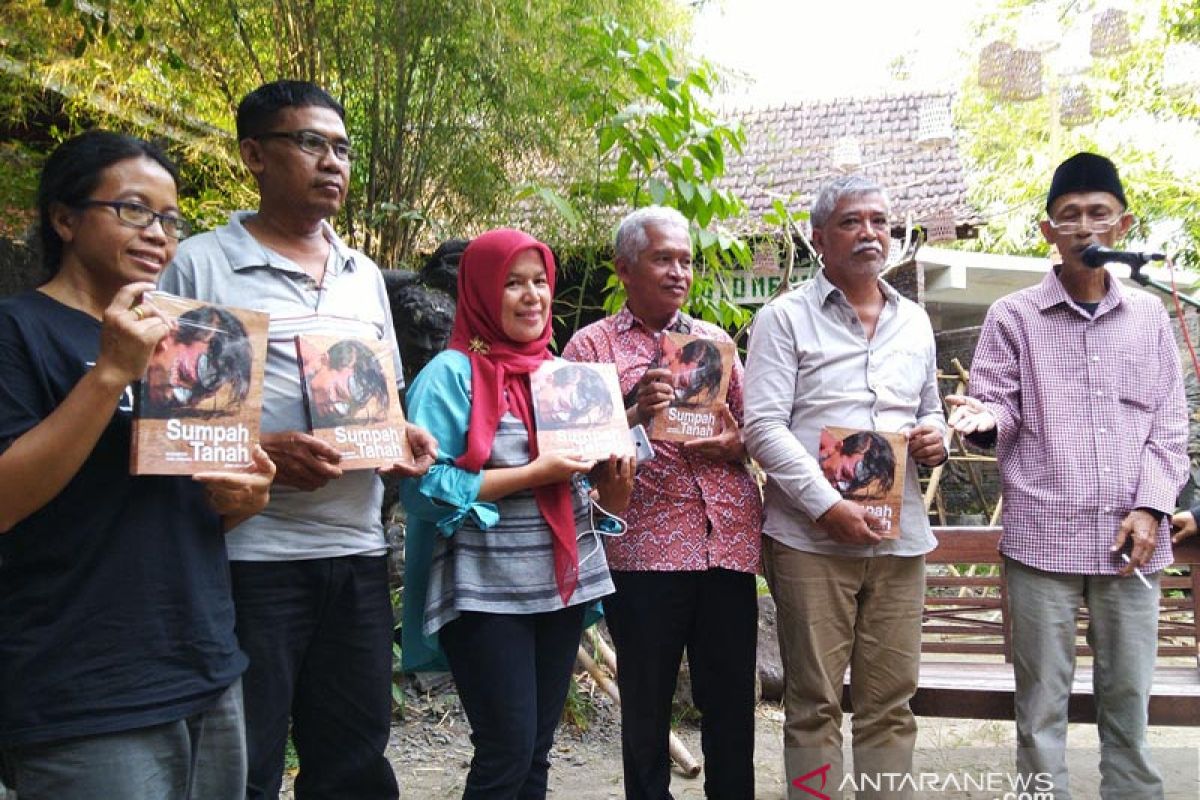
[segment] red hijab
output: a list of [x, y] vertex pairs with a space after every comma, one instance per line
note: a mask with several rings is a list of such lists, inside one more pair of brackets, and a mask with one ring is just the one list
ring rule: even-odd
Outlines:
[[[509, 410], [522, 421], [528, 433], [531, 460], [538, 456], [529, 374], [552, 357], [548, 347], [553, 331], [549, 319], [540, 337], [530, 342], [515, 342], [501, 330], [501, 302], [512, 261], [522, 252], [533, 249], [541, 255], [552, 296], [555, 288], [555, 261], [550, 248], [527, 234], [513, 229], [494, 229], [472, 240], [463, 253], [459, 264], [456, 318], [449, 346], [469, 356], [472, 369], [472, 401], [466, 452], [455, 461], [458, 467], [475, 472], [480, 471], [490, 456], [500, 418]], [[535, 499], [552, 532], [556, 584], [564, 604], [568, 602], [578, 583], [578, 559], [577, 536], [569, 483], [561, 483], [533, 488]]]

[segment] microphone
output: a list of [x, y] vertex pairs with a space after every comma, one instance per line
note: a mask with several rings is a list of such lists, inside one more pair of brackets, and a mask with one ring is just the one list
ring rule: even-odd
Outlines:
[[1097, 244], [1090, 244], [1081, 252], [1081, 260], [1087, 267], [1098, 268], [1113, 262], [1125, 264], [1135, 269], [1142, 266], [1151, 261], [1162, 261], [1166, 258], [1163, 253], [1114, 250]]

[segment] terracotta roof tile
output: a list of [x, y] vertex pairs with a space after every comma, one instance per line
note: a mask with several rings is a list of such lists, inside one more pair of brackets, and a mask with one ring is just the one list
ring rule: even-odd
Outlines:
[[852, 136], [858, 139], [862, 156], [862, 168], [855, 170], [878, 180], [888, 192], [896, 220], [901, 223], [911, 214], [913, 222], [928, 222], [950, 210], [957, 225], [979, 225], [983, 218], [967, 201], [964, 170], [954, 141], [925, 147], [917, 142], [922, 104], [928, 101], [951, 102], [947, 93], [917, 93], [863, 99], [838, 99], [747, 111], [732, 110], [726, 115], [742, 122], [747, 138], [743, 154], [727, 154], [727, 174], [720, 184], [737, 192], [748, 205], [749, 229], [754, 229], [775, 198], [784, 199], [792, 209], [807, 209], [820, 186], [841, 173], [832, 162], [833, 145], [841, 137]]

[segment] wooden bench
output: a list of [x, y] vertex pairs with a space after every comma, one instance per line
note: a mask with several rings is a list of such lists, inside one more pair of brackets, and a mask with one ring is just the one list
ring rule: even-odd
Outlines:
[[[1014, 680], [1011, 663], [1011, 639], [1002, 574], [1003, 564], [997, 549], [1001, 529], [992, 527], [966, 528], [933, 528], [940, 544], [927, 558], [927, 589], [924, 614], [920, 684], [911, 706], [918, 716], [988, 719], [1013, 719]], [[1150, 724], [1200, 726], [1200, 628], [1197, 623], [1196, 599], [1200, 594], [1200, 541], [1194, 538], [1175, 548], [1174, 574], [1163, 574], [1159, 630], [1159, 648], [1149, 709]], [[1096, 722], [1090, 660], [1078, 664], [1068, 712], [1071, 722]], [[1086, 626], [1086, 610], [1082, 610], [1077, 651], [1080, 656], [1092, 655], [1082, 636]], [[849, 711], [848, 686], [843, 703]]]

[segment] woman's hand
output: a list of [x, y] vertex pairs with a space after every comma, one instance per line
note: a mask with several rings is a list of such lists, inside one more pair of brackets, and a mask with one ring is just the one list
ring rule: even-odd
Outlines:
[[634, 457], [621, 458], [616, 456], [611, 456], [607, 461], [601, 462], [594, 467], [590, 475], [591, 482], [598, 494], [597, 501], [604, 510], [619, 514], [628, 507], [634, 484], [636, 469], [636, 462]]
[[108, 385], [123, 388], [130, 383], [143, 377], [150, 358], [156, 346], [171, 331], [171, 322], [155, 306], [138, 303], [143, 293], [155, 290], [154, 284], [147, 282], [134, 282], [121, 288], [104, 312], [100, 337], [100, 350], [93, 371]]
[[226, 531], [263, 510], [269, 502], [269, 491], [276, 472], [276, 466], [262, 447], [255, 445], [252, 455], [253, 465], [240, 472], [211, 471], [199, 473], [193, 476], [194, 480], [204, 485], [208, 503], [222, 518]]
[[576, 473], [588, 473], [596, 463], [592, 460], [583, 460], [577, 457], [551, 453], [541, 453], [529, 466], [534, 481], [530, 486], [541, 486], [570, 481]]

